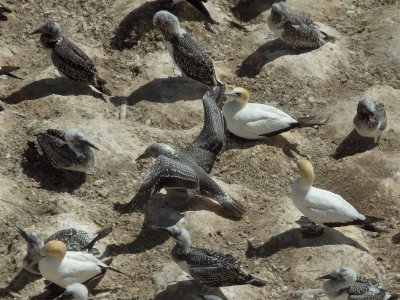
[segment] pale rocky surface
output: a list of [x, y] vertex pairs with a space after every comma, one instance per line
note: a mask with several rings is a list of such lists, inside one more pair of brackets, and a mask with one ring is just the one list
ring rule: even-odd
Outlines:
[[[247, 213], [241, 221], [229, 220], [211, 211], [216, 208], [201, 198], [191, 199], [185, 206], [169, 206], [165, 195], [157, 196], [144, 213], [119, 216], [112, 208], [115, 203], [129, 201], [136, 191], [151, 161], [135, 163], [135, 159], [151, 142], [164, 142], [176, 147], [185, 147], [201, 130], [203, 114], [201, 100], [206, 88], [194, 82], [183, 82], [178, 78], [167, 78], [177, 73], [159, 34], [151, 24], [152, 13], [166, 1], [108, 0], [71, 1], [41, 0], [4, 0], [15, 11], [6, 22], [0, 22], [0, 65], [10, 64], [22, 66], [16, 73], [24, 80], [0, 78], [0, 146], [0, 270], [0, 295], [6, 299], [23, 299], [43, 293], [43, 279], [28, 277], [21, 272], [25, 243], [15, 230], [14, 225], [38, 232], [45, 237], [57, 230], [73, 226], [93, 231], [105, 226], [113, 226], [114, 232], [96, 246], [114, 258], [113, 266], [132, 275], [128, 278], [110, 271], [98, 286], [98, 290], [112, 289], [97, 295], [95, 299], [199, 299], [198, 293], [216, 294], [231, 300], [256, 299], [296, 299], [312, 296], [322, 284], [314, 279], [339, 266], [351, 266], [361, 273], [378, 279], [388, 289], [400, 293], [400, 187], [400, 60], [400, 3], [396, 0], [286, 0], [287, 6], [309, 15], [327, 32], [336, 37], [336, 41], [316, 50], [303, 53], [279, 48], [280, 42], [271, 40], [266, 20], [272, 1], [258, 0], [233, 1], [211, 0], [206, 4], [214, 18], [221, 23], [208, 30], [197, 12], [189, 6], [182, 5], [177, 12], [184, 26], [214, 60], [218, 76], [230, 89], [236, 86], [247, 87], [253, 101], [272, 104], [295, 116], [315, 115], [324, 118], [330, 115], [329, 124], [317, 129], [310, 128], [293, 131], [261, 142], [246, 142], [229, 138], [226, 151], [215, 165], [212, 175], [226, 190], [246, 207]], [[317, 186], [339, 193], [363, 213], [386, 218], [379, 226], [390, 232], [378, 235], [351, 226], [325, 232], [319, 239], [303, 239], [296, 222], [301, 216], [290, 200], [291, 181], [296, 177], [295, 160], [304, 157], [311, 159], [315, 166]], [[162, 235], [143, 229], [143, 225], [171, 225], [177, 222], [190, 230], [195, 245], [229, 252], [241, 260], [249, 271], [268, 282], [266, 287], [239, 286], [208, 290], [193, 282], [179, 270], [170, 257], [173, 241]], [[61, 23], [64, 34], [81, 46], [95, 62], [101, 75], [108, 81], [113, 97], [106, 99], [92, 89], [59, 78], [49, 59], [39, 45], [38, 36], [28, 36], [46, 18], [52, 18]], [[49, 128], [66, 129], [78, 126], [99, 146], [97, 175], [86, 177], [55, 171], [40, 160], [31, 144], [36, 132]], [[352, 122], [358, 100], [365, 94], [386, 105], [388, 127], [378, 147], [354, 134]], [[119, 120], [119, 103], [127, 104], [126, 120]], [[245, 31], [232, 26], [229, 20], [244, 25]]]

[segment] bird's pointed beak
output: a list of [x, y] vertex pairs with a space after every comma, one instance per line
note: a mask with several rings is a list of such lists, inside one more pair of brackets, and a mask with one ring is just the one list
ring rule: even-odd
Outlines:
[[30, 35], [40, 34], [44, 32], [41, 30], [43, 29], [39, 28], [38, 29], [34, 31], [29, 34]]
[[26, 231], [21, 228], [17, 226], [15, 226], [17, 231], [18, 231], [18, 232], [25, 240], [29, 242], [29, 238]]
[[149, 156], [145, 153], [144, 153], [140, 155], [136, 158], [136, 161], [139, 161], [148, 157]]
[[226, 96], [230, 96], [234, 97], [238, 95], [234, 92], [225, 92], [224, 95]]
[[100, 150], [100, 149], [88, 140], [87, 139], [83, 139], [83, 143], [92, 148], [97, 149], [95, 150]]
[[327, 275], [316, 278], [316, 280], [320, 280], [335, 279], [329, 274]]

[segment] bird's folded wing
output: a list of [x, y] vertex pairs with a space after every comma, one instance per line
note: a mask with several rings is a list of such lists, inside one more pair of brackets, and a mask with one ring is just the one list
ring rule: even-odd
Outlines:
[[317, 42], [321, 39], [325, 39], [327, 36], [320, 31], [315, 25], [310, 25], [302, 23], [300, 23], [286, 22], [283, 27], [284, 27], [284, 31], [282, 37], [285, 38], [290, 37], [293, 39], [301, 39], [306, 38], [311, 42]]
[[223, 152], [225, 145], [226, 124], [222, 113], [217, 104], [219, 102], [222, 95], [222, 87], [218, 86], [209, 91], [203, 96], [204, 120], [203, 129], [193, 142], [186, 147], [185, 150], [196, 162], [200, 166], [209, 174], [217, 156]]
[[[224, 262], [234, 264], [239, 264], [239, 262], [230, 254], [224, 253], [217, 251], [208, 249], [198, 248], [198, 251], [200, 251], [203, 253], [204, 257], [209, 257], [210, 259], [210, 263], [211, 261], [214, 263], [218, 261], [220, 262]], [[192, 263], [195, 264], [195, 262], [190, 262], [192, 265]]]
[[65, 229], [58, 231], [55, 233], [49, 236], [45, 241], [45, 243], [52, 240], [57, 240], [62, 241], [67, 244], [71, 237], [77, 234], [79, 232], [74, 228], [68, 228], [70, 229]]
[[76, 159], [75, 153], [69, 147], [65, 141], [55, 136], [50, 135], [46, 133], [42, 133], [37, 135], [37, 139], [40, 146], [43, 152], [50, 161], [54, 167], [68, 167], [72, 166], [72, 161]]
[[243, 284], [246, 280], [246, 274], [241, 273], [240, 269], [235, 266], [225, 263], [217, 263], [213, 266], [197, 267], [191, 267], [189, 271], [191, 276], [205, 285], [212, 286], [222, 286], [239, 284]]
[[64, 132], [61, 131], [57, 129], [48, 129], [47, 128], [46, 133], [50, 135], [58, 138], [65, 141]]
[[85, 252], [81, 252], [77, 251], [78, 252], [72, 251], [71, 252], [67, 252], [68, 258], [72, 259], [77, 263], [92, 263], [99, 266], [103, 267], [107, 267], [108, 266], [93, 255], [89, 253]]
[[198, 189], [199, 185], [197, 175], [194, 169], [188, 165], [167, 157], [165, 156], [159, 156], [150, 170], [139, 190], [131, 201], [131, 202], [126, 205], [124, 212], [131, 212], [135, 210], [143, 208], [145, 204], [149, 201], [152, 196], [163, 188], [175, 188]]
[[89, 67], [90, 66], [95, 72], [96, 70], [96, 68], [93, 62], [86, 54], [83, 50], [74, 43], [68, 39], [66, 38], [64, 38], [66, 43], [75, 54], [83, 59]]
[[266, 112], [260, 112], [249, 115], [249, 121], [246, 122], [246, 126], [253, 134], [260, 135], [264, 135], [282, 130], [291, 127], [292, 123], [285, 122], [287, 121], [281, 118], [275, 114]]

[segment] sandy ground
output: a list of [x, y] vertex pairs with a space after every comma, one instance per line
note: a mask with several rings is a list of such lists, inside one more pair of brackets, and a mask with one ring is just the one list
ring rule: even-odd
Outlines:
[[[250, 91], [252, 101], [272, 104], [295, 116], [315, 115], [322, 118], [331, 116], [329, 124], [320, 128], [301, 129], [259, 142], [246, 142], [229, 138], [226, 151], [215, 165], [212, 175], [224, 188], [248, 209], [242, 221], [229, 220], [212, 211], [206, 200], [197, 197], [181, 207], [171, 207], [165, 196], [157, 196], [144, 213], [119, 216], [113, 209], [113, 203], [129, 201], [136, 191], [151, 161], [135, 163], [135, 159], [151, 142], [163, 142], [180, 148], [191, 141], [201, 129], [203, 116], [201, 98], [206, 89], [202, 85], [173, 78], [174, 68], [159, 34], [151, 24], [152, 14], [164, 5], [164, 1], [112, 0], [65, 1], [47, 0], [4, 0], [15, 11], [6, 22], [0, 22], [0, 65], [20, 65], [22, 70], [16, 72], [23, 80], [0, 78], [1, 109], [0, 114], [0, 270], [0, 297], [23, 299], [43, 293], [44, 281], [21, 272], [26, 245], [13, 226], [17, 225], [39, 233], [45, 237], [57, 230], [73, 226], [93, 230], [113, 225], [113, 233], [99, 243], [98, 248], [114, 258], [113, 266], [131, 274], [131, 278], [109, 272], [98, 287], [101, 299], [199, 299], [198, 293], [218, 294], [227, 299], [298, 299], [303, 291], [322, 287], [314, 279], [340, 266], [351, 266], [361, 273], [379, 279], [385, 287], [400, 293], [400, 244], [400, 173], [400, 4], [398, 0], [286, 0], [287, 5], [312, 17], [325, 30], [336, 37], [336, 41], [316, 50], [302, 53], [284, 49], [279, 41], [270, 39], [266, 18], [273, 1], [259, 0], [232, 1], [210, 0], [207, 6], [220, 25], [206, 26], [196, 11], [184, 4], [177, 8], [177, 13], [186, 29], [213, 58], [219, 78], [230, 88], [241, 85]], [[386, 218], [379, 226], [390, 232], [379, 235], [352, 226], [326, 231], [321, 238], [303, 239], [296, 222], [301, 216], [290, 200], [290, 185], [296, 176], [295, 160], [302, 157], [310, 158], [315, 166], [317, 186], [339, 193], [363, 213]], [[194, 283], [176, 267], [169, 254], [174, 242], [165, 236], [146, 231], [147, 224], [170, 225], [178, 222], [190, 230], [195, 245], [227, 251], [239, 258], [252, 273], [268, 282], [266, 287], [239, 286], [219, 289], [207, 289]], [[56, 19], [61, 25], [65, 34], [82, 47], [96, 63], [100, 73], [108, 82], [114, 96], [106, 99], [89, 87], [81, 86], [59, 77], [46, 54], [39, 46], [38, 36], [28, 36], [46, 18]], [[55, 171], [38, 157], [31, 144], [37, 131], [49, 128], [66, 129], [80, 127], [98, 146], [98, 175], [86, 177]], [[388, 127], [378, 147], [354, 133], [352, 122], [358, 100], [366, 94], [385, 104], [388, 117]], [[119, 120], [119, 104], [128, 103], [126, 120]], [[244, 25], [244, 30], [231, 25], [230, 20]]]

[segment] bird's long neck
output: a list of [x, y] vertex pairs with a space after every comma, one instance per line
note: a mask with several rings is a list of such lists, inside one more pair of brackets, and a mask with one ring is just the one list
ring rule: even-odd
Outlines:
[[329, 281], [325, 282], [323, 286], [324, 290], [328, 296], [333, 297], [338, 297], [344, 293], [346, 293], [349, 291], [348, 290], [354, 282], [343, 281], [339, 281], [327, 280]]
[[72, 149], [77, 156], [86, 156], [90, 151], [90, 147], [86, 145], [84, 145], [77, 143], [72, 143], [67, 141], [68, 146]]
[[192, 242], [190, 238], [185, 238], [179, 241], [178, 241], [174, 248], [177, 253], [183, 254], [188, 252], [192, 245]]
[[55, 47], [57, 43], [61, 41], [62, 38], [61, 35], [57, 34], [42, 34], [40, 38], [40, 41], [43, 47], [51, 49]]

